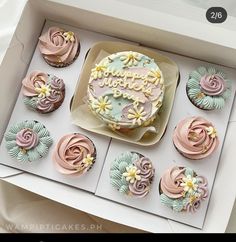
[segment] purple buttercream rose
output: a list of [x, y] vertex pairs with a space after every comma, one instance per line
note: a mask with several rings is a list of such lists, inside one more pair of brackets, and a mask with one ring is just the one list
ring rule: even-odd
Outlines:
[[215, 96], [220, 95], [223, 91], [224, 93], [225, 87], [225, 82], [223, 78], [217, 75], [206, 75], [201, 78], [200, 83], [201, 88], [204, 93], [211, 96]]
[[26, 128], [17, 133], [16, 138], [16, 143], [18, 146], [27, 150], [29, 150], [37, 146], [39, 140], [38, 136], [33, 130]]

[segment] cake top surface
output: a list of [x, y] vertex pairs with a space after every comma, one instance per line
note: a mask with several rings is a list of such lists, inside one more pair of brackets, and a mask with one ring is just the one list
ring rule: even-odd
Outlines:
[[102, 59], [91, 71], [88, 88], [88, 99], [91, 110], [103, 120], [109, 123], [119, 124], [119, 125], [128, 127], [132, 126], [134, 127], [141, 126], [144, 122], [152, 117], [157, 112], [161, 105], [164, 93], [164, 79], [161, 71], [155, 61], [149, 57], [137, 52], [127, 51], [115, 53]]

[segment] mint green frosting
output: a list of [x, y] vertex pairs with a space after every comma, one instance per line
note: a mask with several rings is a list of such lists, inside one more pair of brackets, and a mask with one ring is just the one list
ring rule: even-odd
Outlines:
[[[231, 88], [232, 82], [226, 78], [226, 74], [223, 72], [213, 67], [205, 68], [207, 67], [200, 66], [195, 70], [190, 73], [188, 82], [187, 83], [187, 95], [196, 106], [207, 110], [221, 109], [225, 106], [225, 102], [231, 95]], [[201, 78], [205, 76], [206, 75], [217, 75], [223, 79], [224, 79], [225, 83], [225, 90], [220, 94], [216, 96], [211, 96], [204, 93], [201, 89], [200, 82]]]
[[110, 175], [110, 181], [112, 186], [118, 189], [119, 192], [124, 193], [128, 193], [129, 189], [129, 183], [125, 178], [123, 175], [123, 174], [126, 170], [126, 166], [127, 167], [133, 164], [133, 162], [134, 162], [139, 159], [139, 158], [138, 154], [130, 152], [126, 152], [124, 153], [123, 153], [118, 157], [114, 160], [111, 166]]
[[[7, 149], [9, 154], [12, 158], [16, 158], [18, 161], [23, 162], [29, 162], [37, 160], [47, 155], [49, 148], [52, 144], [53, 140], [50, 136], [49, 132], [45, 127], [44, 125], [36, 121], [32, 120], [27, 120], [13, 125], [5, 135], [6, 149]], [[38, 137], [38, 143], [35, 147], [28, 150], [23, 149], [17, 145], [16, 139], [17, 133], [18, 133], [23, 129], [27, 129], [25, 128], [31, 129]]]

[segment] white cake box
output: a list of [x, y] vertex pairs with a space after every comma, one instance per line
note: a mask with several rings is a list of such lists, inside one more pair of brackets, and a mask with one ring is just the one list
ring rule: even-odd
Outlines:
[[[87, 0], [67, 1], [63, 4], [58, 0], [51, 1], [29, 0], [26, 5], [11, 42], [0, 68], [1, 79], [0, 98], [0, 141], [2, 139], [21, 86], [21, 81], [25, 74], [27, 69], [46, 18], [47, 19], [125, 39], [133, 41], [148, 46], [227, 66], [236, 68], [236, 32], [221, 28], [214, 25], [206, 24], [177, 17], [146, 8], [136, 7], [122, 2], [110, 0]], [[224, 232], [227, 225], [234, 202], [236, 191], [234, 173], [236, 166], [234, 159], [234, 134], [236, 130], [236, 114], [234, 105], [222, 154], [203, 229], [199, 230], [189, 226], [140, 211], [93, 195], [84, 191], [73, 188], [10, 168], [0, 165], [0, 172], [1, 179], [48, 198], [72, 207], [109, 220], [152, 232]]]

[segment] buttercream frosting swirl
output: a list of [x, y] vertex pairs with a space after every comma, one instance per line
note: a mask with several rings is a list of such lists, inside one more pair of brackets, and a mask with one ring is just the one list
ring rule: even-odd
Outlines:
[[217, 136], [216, 131], [212, 123], [201, 117], [188, 117], [181, 121], [177, 125], [173, 135], [173, 140], [174, 144], [181, 154], [190, 159], [194, 159], [195, 160], [204, 158], [210, 155], [215, 151], [219, 144], [219, 141]]
[[47, 32], [40, 36], [39, 41], [39, 47], [40, 51], [46, 60], [53, 63], [66, 63], [68, 64], [72, 62], [76, 56], [78, 51], [79, 45], [79, 40], [76, 34], [70, 31], [68, 31], [68, 32], [57, 27], [50, 27]]
[[140, 198], [144, 197], [150, 192], [151, 186], [152, 181], [154, 176], [155, 170], [149, 158], [145, 157], [139, 153], [133, 152], [126, 152], [117, 157], [113, 163], [110, 172], [111, 184], [115, 187], [121, 192], [133, 197]]
[[49, 132], [44, 125], [37, 121], [33, 120], [26, 120], [12, 126], [5, 135], [6, 147], [10, 156], [16, 159], [21, 162], [31, 162], [39, 159], [46, 156], [53, 141], [51, 137]]
[[18, 132], [16, 136], [16, 144], [20, 147], [26, 150], [29, 150], [37, 146], [39, 139], [38, 135], [32, 130], [27, 128], [25, 128]]
[[144, 197], [149, 193], [150, 189], [150, 183], [149, 179], [141, 179], [140, 181], [136, 180], [133, 184], [129, 184], [129, 189], [131, 194], [137, 197], [141, 197], [140, 198]]
[[37, 96], [38, 96], [38, 91], [37, 93], [36, 88], [40, 88], [41, 86], [46, 84], [48, 80], [48, 75], [45, 73], [37, 70], [32, 72], [24, 78], [22, 82], [23, 88], [23, 95], [30, 97]]
[[211, 96], [215, 96], [219, 95], [224, 92], [225, 88], [225, 83], [224, 79], [219, 76], [215, 74], [216, 75], [206, 75], [201, 78], [200, 83], [201, 88], [203, 92], [204, 93]]
[[182, 186], [181, 185], [183, 177], [185, 177], [184, 172], [185, 172], [185, 168], [180, 168], [176, 166], [166, 170], [163, 175], [161, 180], [160, 187], [164, 194], [171, 198], [181, 198], [184, 190]]
[[192, 212], [196, 212], [200, 207], [201, 202], [207, 198], [208, 194], [207, 179], [202, 176], [198, 176], [192, 169], [187, 167], [183, 167], [173, 166], [166, 170], [162, 176], [160, 181], [160, 185], [159, 187], [161, 203], [171, 208], [177, 212], [183, 211]]
[[62, 79], [55, 76], [44, 73], [40, 71], [34, 71], [27, 76], [26, 76], [22, 82], [23, 86], [23, 95], [25, 96], [24, 100], [25, 104], [34, 109], [42, 113], [46, 113], [51, 112], [56, 109], [60, 106], [64, 99], [65, 93], [65, 85]]
[[[83, 135], [78, 133], [76, 134], [69, 134], [62, 137], [57, 144], [53, 154], [53, 159], [56, 165], [58, 171], [64, 174], [75, 174], [79, 175], [84, 173], [88, 171], [91, 167], [95, 161], [96, 155], [96, 151], [93, 143], [90, 139]], [[89, 159], [90, 163], [86, 163], [87, 159]]]

